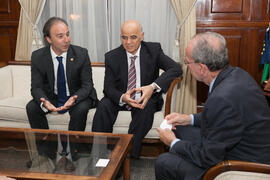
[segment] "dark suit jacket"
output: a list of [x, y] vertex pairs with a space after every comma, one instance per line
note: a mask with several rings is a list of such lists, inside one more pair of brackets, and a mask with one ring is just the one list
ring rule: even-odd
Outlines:
[[[149, 85], [154, 82], [162, 88], [162, 92], [166, 92], [168, 89], [172, 80], [182, 74], [182, 70], [178, 64], [170, 58], [164, 54], [159, 43], [144, 42], [142, 41], [141, 43], [140, 58], [141, 86]], [[121, 46], [105, 54], [105, 69], [104, 92], [105, 96], [112, 100], [114, 103], [119, 104], [120, 96], [127, 91], [128, 75], [128, 64], [127, 55], [125, 50], [122, 45]], [[160, 95], [162, 93], [156, 93], [150, 98], [158, 98], [162, 105], [163, 101]], [[165, 72], [159, 77], [159, 69], [163, 69]]]
[[[87, 50], [78, 46], [70, 45], [70, 46], [67, 52], [66, 70], [66, 74], [69, 91], [71, 96], [76, 95], [78, 96], [76, 103], [78, 103], [83, 100], [87, 98], [91, 98], [93, 102], [93, 107], [95, 106], [97, 99], [96, 91], [93, 85], [92, 76], [92, 69], [90, 63], [90, 59]], [[56, 100], [56, 96], [54, 93], [54, 82], [55, 84], [54, 70], [51, 53], [50, 52], [50, 46], [47, 46], [38, 50], [37, 50], [32, 53], [31, 62], [31, 93], [35, 101], [40, 105], [40, 98], [42, 97], [49, 100]]]
[[201, 145], [183, 140], [178, 142], [172, 147], [171, 151], [175, 152], [186, 159], [198, 166], [206, 169], [218, 163], [223, 160], [240, 160], [270, 164], [270, 109], [261, 89], [250, 75], [240, 68], [228, 66], [227, 68], [220, 72], [216, 79], [211, 93], [206, 102], [202, 112], [195, 115], [195, 126], [199, 126], [201, 129], [201, 136], [202, 140]]

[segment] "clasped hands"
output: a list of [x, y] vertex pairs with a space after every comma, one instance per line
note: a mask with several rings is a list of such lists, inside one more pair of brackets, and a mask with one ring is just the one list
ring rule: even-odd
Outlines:
[[[133, 107], [141, 109], [144, 109], [148, 101], [151, 97], [153, 93], [153, 89], [151, 85], [146, 85], [148, 86], [143, 86], [139, 88], [133, 88], [132, 90], [128, 90], [122, 97], [122, 101], [128, 104]], [[131, 94], [135, 92], [136, 93], [141, 92], [141, 97], [137, 100], [131, 98]]]
[[56, 107], [49, 101], [44, 98], [40, 98], [40, 99], [43, 103], [43, 106], [49, 111], [54, 112], [58, 112], [60, 111], [69, 109], [75, 102], [78, 97], [77, 95], [73, 95], [75, 96], [71, 96], [64, 105], [60, 107]]

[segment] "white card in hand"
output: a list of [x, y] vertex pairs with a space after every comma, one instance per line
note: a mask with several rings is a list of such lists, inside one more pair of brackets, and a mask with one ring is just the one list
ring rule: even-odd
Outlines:
[[164, 119], [160, 125], [160, 128], [163, 129], [167, 128], [171, 130], [172, 128], [172, 124], [168, 124], [167, 122], [168, 121]]

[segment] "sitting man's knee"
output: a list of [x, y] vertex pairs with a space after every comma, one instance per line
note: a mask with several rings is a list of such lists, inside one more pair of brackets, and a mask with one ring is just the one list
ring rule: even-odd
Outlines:
[[28, 102], [26, 106], [27, 113], [28, 112], [32, 112], [37, 110], [38, 104], [33, 100], [32, 100]]

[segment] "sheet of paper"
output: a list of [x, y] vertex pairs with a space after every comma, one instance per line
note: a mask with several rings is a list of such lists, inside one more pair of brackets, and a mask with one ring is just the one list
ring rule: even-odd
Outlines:
[[172, 124], [168, 124], [167, 122], [168, 121], [164, 119], [160, 125], [160, 128], [163, 129], [167, 128], [171, 130], [172, 128]]
[[96, 167], [106, 167], [109, 162], [109, 159], [99, 159], [97, 163], [96, 162]]

